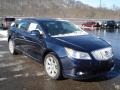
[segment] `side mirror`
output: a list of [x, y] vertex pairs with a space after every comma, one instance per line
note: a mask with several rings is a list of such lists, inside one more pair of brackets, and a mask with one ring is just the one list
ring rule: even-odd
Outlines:
[[43, 36], [43, 32], [42, 31], [34, 30], [32, 32], [31, 30], [31, 35], [36, 36]]

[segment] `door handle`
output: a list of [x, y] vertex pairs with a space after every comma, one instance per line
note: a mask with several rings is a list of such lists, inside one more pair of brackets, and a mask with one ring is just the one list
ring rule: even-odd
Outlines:
[[29, 35], [35, 36], [37, 34], [32, 33]]
[[26, 39], [25, 36], [20, 36], [24, 39]]

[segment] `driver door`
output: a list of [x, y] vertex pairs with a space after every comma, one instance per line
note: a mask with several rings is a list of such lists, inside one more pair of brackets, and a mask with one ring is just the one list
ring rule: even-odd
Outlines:
[[[42, 55], [41, 57], [44, 48], [45, 46], [44, 40], [44, 36], [40, 34], [42, 32], [43, 32], [41, 28], [37, 23], [31, 22], [29, 25], [27, 32], [27, 36], [26, 37], [28, 41], [27, 43], [28, 47], [27, 53], [31, 56], [37, 60], [41, 60], [42, 62], [41, 58], [42, 60]], [[34, 33], [37, 31], [38, 33]]]

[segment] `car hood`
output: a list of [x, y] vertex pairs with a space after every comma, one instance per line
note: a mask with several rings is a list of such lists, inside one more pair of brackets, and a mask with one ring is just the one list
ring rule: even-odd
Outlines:
[[84, 51], [92, 51], [103, 48], [110, 47], [110, 45], [105, 41], [92, 35], [88, 34], [89, 35], [80, 35], [72, 36], [54, 37], [58, 42], [59, 40], [61, 44], [65, 46], [63, 47], [68, 47], [73, 49], [77, 49], [78, 51], [78, 49]]

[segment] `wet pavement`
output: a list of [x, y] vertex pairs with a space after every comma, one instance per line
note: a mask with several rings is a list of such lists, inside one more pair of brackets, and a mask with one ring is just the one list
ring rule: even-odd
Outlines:
[[6, 36], [2, 36], [0, 33], [0, 90], [120, 90], [120, 50], [120, 30], [116, 29], [116, 30], [111, 29], [113, 30], [98, 30], [86, 31], [92, 34], [96, 35], [106, 40], [111, 43], [112, 47], [113, 45], [115, 64], [115, 69], [107, 74], [105, 77], [97, 77], [93, 79], [89, 80], [82, 80], [78, 81], [70, 79], [66, 79], [58, 81], [52, 80], [48, 78], [45, 74], [44, 69], [43, 71], [43, 66], [38, 63], [30, 58], [23, 55], [18, 55], [14, 56], [10, 54], [8, 50], [8, 46], [6, 38]]

